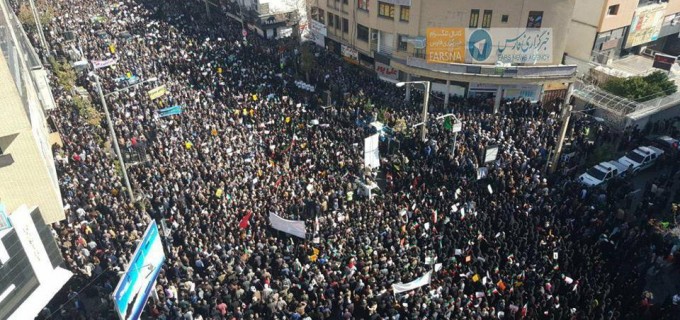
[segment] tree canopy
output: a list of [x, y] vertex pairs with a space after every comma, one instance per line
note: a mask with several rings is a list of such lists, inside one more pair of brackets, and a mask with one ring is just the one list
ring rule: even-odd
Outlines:
[[608, 81], [601, 87], [605, 90], [613, 94], [638, 102], [642, 102], [672, 94], [677, 91], [677, 85], [671, 80], [665, 72], [660, 71], [656, 71], [646, 76], [637, 76], [626, 78], [616, 78]]

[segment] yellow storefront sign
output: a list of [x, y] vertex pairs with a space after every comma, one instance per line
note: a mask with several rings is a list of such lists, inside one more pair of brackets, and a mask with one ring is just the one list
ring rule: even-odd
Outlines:
[[427, 28], [426, 35], [426, 59], [428, 63], [461, 63], [465, 62], [465, 28]]

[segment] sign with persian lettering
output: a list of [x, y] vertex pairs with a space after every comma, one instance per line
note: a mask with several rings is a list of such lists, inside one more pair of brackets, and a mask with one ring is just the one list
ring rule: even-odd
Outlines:
[[465, 28], [427, 28], [426, 33], [426, 59], [428, 63], [461, 63], [465, 62]]
[[395, 80], [399, 79], [398, 78], [398, 70], [388, 65], [375, 61], [375, 70], [378, 76], [384, 78]]
[[531, 28], [494, 28], [490, 29], [467, 29], [467, 57], [466, 61], [472, 63], [487, 63], [492, 64], [498, 62], [520, 64], [528, 64], [553, 63], [553, 32], [552, 28], [543, 28], [539, 29]]
[[547, 64], [553, 62], [553, 30], [549, 28], [500, 28], [482, 29], [446, 28], [427, 28], [427, 34], [426, 51], [428, 63], [465, 63], [494, 64], [498, 62], [520, 64]]
[[345, 60], [350, 60], [350, 62], [357, 62], [358, 64], [359, 59], [357, 50], [351, 47], [350, 47], [343, 44], [341, 46], [341, 55], [346, 58], [348, 58]]

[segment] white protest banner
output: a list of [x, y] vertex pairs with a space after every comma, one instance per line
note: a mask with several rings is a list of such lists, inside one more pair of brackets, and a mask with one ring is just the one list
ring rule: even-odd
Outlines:
[[114, 65], [118, 62], [117, 61], [115, 58], [110, 58], [112, 59], [102, 60], [92, 60], [92, 62], [94, 69], [98, 69], [103, 68]]
[[377, 133], [373, 135], [366, 138], [365, 137], [364, 158], [364, 166], [371, 168], [377, 168], [380, 166], [379, 143], [379, 135]]
[[410, 291], [423, 286], [428, 285], [431, 281], [432, 271], [429, 271], [422, 276], [406, 284], [402, 283], [393, 284], [392, 286], [394, 294]]
[[294, 220], [290, 220], [284, 219], [272, 212], [269, 213], [269, 218], [272, 228], [304, 239], [306, 235], [306, 229], [304, 221]]

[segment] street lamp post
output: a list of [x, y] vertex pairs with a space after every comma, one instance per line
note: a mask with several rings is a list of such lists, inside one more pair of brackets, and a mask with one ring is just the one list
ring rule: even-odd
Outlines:
[[551, 165], [550, 172], [552, 173], [556, 171], [559, 160], [561, 156], [562, 149], [566, 135], [573, 107], [571, 105], [567, 105], [563, 111], [562, 116], [562, 123], [560, 133], [555, 152], [551, 161]]
[[48, 43], [44, 35], [43, 27], [41, 22], [39, 13], [35, 5], [34, 0], [28, 0], [30, 7], [35, 22], [38, 35], [41, 46], [44, 51], [45, 55], [49, 57], [51, 55], [50, 52], [50, 48], [48, 47]]
[[424, 84], [425, 90], [423, 101], [422, 118], [421, 138], [422, 142], [426, 140], [426, 129], [428, 117], [428, 110], [429, 98], [431, 90], [431, 81], [408, 81], [406, 82], [399, 82], [395, 85], [398, 87], [402, 87], [408, 84]]
[[452, 143], [451, 152], [451, 157], [455, 156], [455, 150], [457, 139], [457, 133], [460, 131], [458, 126], [455, 126], [460, 123], [460, 121], [454, 114], [450, 113], [451, 114], [446, 114], [442, 116], [440, 116], [436, 118], [437, 120], [444, 119], [451, 117], [454, 119], [454, 124], [453, 122], [454, 127], [452, 129], [454, 134]]
[[135, 87], [147, 82], [156, 81], [158, 78], [152, 78], [138, 83], [112, 92], [105, 95], [98, 75], [93, 72], [93, 75], [95, 79], [98, 90], [100, 101], [103, 107], [105, 114], [112, 141], [113, 141], [114, 149], [118, 158], [122, 171], [125, 185], [128, 192], [128, 196], [133, 204], [136, 200], [129, 179], [125, 163], [123, 157], [121, 153], [111, 117], [105, 98], [107, 96], [118, 92], [124, 90]]

